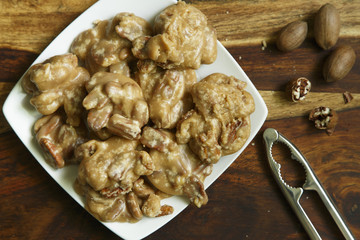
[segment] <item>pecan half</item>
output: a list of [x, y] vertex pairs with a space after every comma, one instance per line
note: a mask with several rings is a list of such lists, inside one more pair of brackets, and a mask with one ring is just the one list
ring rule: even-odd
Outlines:
[[242, 125], [242, 119], [234, 119], [233, 121], [228, 123], [226, 126], [226, 127], [229, 131], [228, 132], [228, 137], [227, 142], [231, 143], [235, 141], [236, 137], [236, 133], [238, 130]]
[[79, 128], [76, 128], [65, 123], [64, 117], [59, 114], [52, 114], [47, 116], [44, 116], [36, 121], [34, 126], [34, 130], [36, 134], [36, 139], [39, 144], [44, 152], [46, 161], [52, 166], [56, 168], [63, 168], [66, 164], [75, 163], [79, 163], [75, 159], [74, 155], [74, 151], [77, 146], [81, 144], [85, 141], [86, 137], [83, 130]]
[[139, 203], [137, 199], [137, 196], [133, 193], [135, 192], [129, 192], [126, 196], [126, 203], [127, 207], [134, 218], [138, 219], [138, 220], [142, 219], [143, 215], [143, 214], [140, 208]]
[[145, 183], [143, 178], [139, 178], [138, 180], [134, 182], [133, 188], [133, 192], [139, 197], [142, 198], [146, 198], [151, 194], [155, 194], [155, 190], [149, 185]]
[[122, 116], [118, 114], [114, 114], [109, 120], [107, 128], [112, 133], [119, 136], [122, 136], [128, 139], [139, 139], [140, 137], [141, 128], [139, 121], [127, 118]]
[[309, 120], [313, 121], [315, 123], [315, 127], [319, 129], [325, 129], [328, 135], [332, 135], [335, 129], [338, 119], [337, 113], [333, 110], [328, 107], [324, 107], [322, 106], [317, 108], [313, 109], [309, 115]]
[[176, 143], [167, 136], [163, 131], [153, 128], [147, 126], [145, 127], [144, 127], [142, 135], [140, 140], [143, 145], [149, 148], [152, 148], [158, 150], [156, 151], [165, 152], [173, 151], [176, 147]]
[[286, 87], [286, 92], [291, 101], [296, 102], [304, 100], [307, 94], [310, 92], [311, 88], [311, 83], [308, 79], [304, 77], [300, 77], [289, 82]]
[[200, 179], [194, 175], [193, 175], [189, 178], [188, 178], [186, 183], [184, 186], [183, 190], [193, 204], [199, 208], [204, 205], [208, 202], [208, 197], [205, 191], [204, 186]]

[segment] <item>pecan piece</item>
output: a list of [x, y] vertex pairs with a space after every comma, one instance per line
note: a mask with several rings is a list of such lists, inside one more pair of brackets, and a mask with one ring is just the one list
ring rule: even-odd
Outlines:
[[154, 194], [150, 194], [149, 196], [142, 206], [141, 209], [144, 215], [148, 216], [149, 217], [155, 217], [161, 214], [161, 210], [160, 197]]
[[222, 155], [226, 155], [231, 154], [239, 150], [245, 143], [247, 139], [247, 136], [249, 136], [251, 129], [250, 118], [249, 116], [244, 118], [239, 119], [235, 119], [231, 122], [224, 126], [223, 124], [222, 129], [222, 131], [220, 139], [220, 144], [222, 148]]
[[126, 196], [126, 203], [127, 207], [134, 218], [138, 219], [138, 220], [142, 219], [143, 215], [143, 214], [140, 208], [139, 203], [137, 199], [137, 196], [133, 193], [135, 192], [129, 192]]
[[160, 209], [160, 213], [155, 217], [159, 217], [169, 215], [173, 213], [174, 209], [172, 206], [166, 205], [162, 205]]
[[140, 127], [140, 123], [136, 120], [130, 119], [122, 116], [118, 114], [114, 114], [109, 120], [107, 128], [112, 133], [119, 136], [122, 136], [128, 139], [139, 139], [140, 137], [141, 128]]
[[240, 127], [241, 127], [243, 122], [242, 119], [235, 119], [231, 122], [230, 122], [226, 125], [226, 129], [229, 130], [225, 133], [227, 133], [227, 136], [226, 143], [231, 143], [235, 141], [236, 139], [236, 133]]
[[352, 101], [353, 99], [353, 97], [351, 93], [347, 91], [343, 93], [344, 100], [345, 104], [346, 104]]
[[56, 168], [63, 168], [65, 165], [65, 161], [61, 155], [60, 151], [59, 150], [56, 145], [51, 142], [51, 140], [45, 138], [41, 138], [39, 141], [40, 146], [41, 146], [44, 151], [46, 158], [50, 164]]
[[36, 121], [34, 126], [34, 130], [36, 134], [36, 139], [39, 144], [43, 150], [45, 155], [45, 159], [49, 162], [49, 164], [56, 168], [61, 168], [70, 163], [76, 163], [74, 155], [74, 149], [85, 141], [85, 138], [79, 128], [75, 128], [66, 123], [62, 116], [58, 114], [52, 114], [41, 118]]
[[315, 123], [315, 127], [319, 129], [325, 129], [328, 135], [332, 135], [335, 129], [338, 119], [337, 113], [333, 110], [328, 107], [324, 107], [322, 106], [317, 108], [313, 109], [309, 115], [309, 120], [313, 121]]
[[311, 88], [311, 83], [308, 79], [304, 77], [300, 77], [289, 82], [286, 87], [286, 92], [291, 101], [296, 102], [304, 100], [307, 94], [310, 92]]
[[142, 144], [149, 148], [152, 148], [158, 150], [156, 151], [164, 152], [168, 152], [174, 150], [176, 147], [176, 143], [169, 138], [163, 131], [159, 130], [147, 126], [143, 128], [143, 133], [140, 140]]
[[149, 185], [145, 183], [143, 178], [139, 178], [139, 179], [135, 181], [133, 187], [133, 191], [138, 197], [143, 198], [147, 198], [150, 194], [154, 194], [155, 192], [155, 190]]
[[205, 191], [204, 186], [200, 179], [197, 176], [193, 175], [192, 176], [188, 178], [184, 186], [183, 190], [193, 204], [199, 208], [204, 205], [208, 202], [208, 197]]
[[99, 191], [99, 193], [107, 198], [111, 198], [116, 197], [121, 194], [125, 192], [131, 191], [128, 189], [123, 190], [122, 188], [118, 187], [116, 188], [104, 188]]

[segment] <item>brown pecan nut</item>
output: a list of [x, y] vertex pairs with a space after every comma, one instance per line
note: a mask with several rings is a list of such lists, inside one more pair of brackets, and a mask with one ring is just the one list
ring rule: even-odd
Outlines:
[[310, 92], [311, 88], [311, 83], [308, 79], [304, 77], [300, 77], [289, 82], [288, 83], [286, 87], [286, 93], [290, 99], [291, 101], [296, 102], [304, 100], [307, 94]]
[[325, 49], [329, 49], [334, 46], [337, 42], [339, 37], [340, 29], [341, 25], [339, 12], [333, 4], [327, 3], [321, 7], [318, 11], [315, 16], [314, 23], [314, 36], [317, 43], [321, 48]]
[[356, 61], [356, 54], [353, 48], [349, 45], [341, 45], [336, 48], [329, 56], [326, 60], [323, 67], [323, 76], [327, 83], [328, 82], [333, 82], [338, 81], [342, 79], [350, 72], [354, 65]]
[[308, 31], [308, 24], [304, 21], [295, 21], [291, 23], [290, 23], [281, 30], [278, 38], [276, 43], [279, 50], [283, 51], [284, 52], [289, 52], [299, 47], [304, 41], [307, 35]]
[[315, 127], [319, 129], [325, 129], [328, 135], [332, 135], [335, 129], [338, 119], [337, 113], [333, 110], [328, 107], [324, 107], [322, 106], [312, 110], [309, 116], [309, 120], [313, 121], [315, 123]]

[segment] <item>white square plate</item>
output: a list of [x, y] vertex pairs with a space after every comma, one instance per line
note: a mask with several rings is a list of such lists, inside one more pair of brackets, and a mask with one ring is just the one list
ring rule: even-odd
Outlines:
[[[101, 20], [110, 19], [120, 12], [131, 12], [149, 21], [153, 21], [155, 16], [168, 6], [177, 2], [174, 0], [134, 0], [130, 1], [126, 0], [100, 0], [88, 9], [75, 20], [60, 34], [53, 41], [38, 57], [33, 64], [41, 62], [55, 55], [67, 53], [74, 38], [81, 32], [92, 27], [92, 22], [99, 19]], [[77, 202], [84, 207], [84, 200], [73, 190], [73, 184], [77, 175], [77, 166], [69, 166], [59, 170], [55, 170], [46, 163], [40, 148], [36, 142], [33, 135], [33, 125], [40, 115], [29, 103], [29, 96], [23, 91], [19, 80], [7, 98], [3, 108], [4, 115], [15, 132], [34, 157], [55, 181]], [[214, 167], [211, 175], [207, 177], [204, 184], [207, 189], [229, 166], [241, 153], [253, 139], [265, 121], [268, 111], [266, 106], [259, 93], [242, 69], [224, 47], [218, 41], [218, 56], [216, 61], [210, 65], [203, 65], [196, 71], [200, 80], [212, 73], [218, 72], [233, 76], [248, 83], [246, 90], [251, 93], [255, 101], [255, 111], [251, 116], [251, 134], [245, 145], [237, 153], [223, 157]], [[167, 204], [174, 207], [174, 214], [157, 218], [145, 218], [137, 223], [102, 223], [119, 236], [125, 239], [140, 239], [145, 237], [164, 225], [182, 211], [189, 203], [185, 198], [176, 196], [163, 200], [162, 204]]]

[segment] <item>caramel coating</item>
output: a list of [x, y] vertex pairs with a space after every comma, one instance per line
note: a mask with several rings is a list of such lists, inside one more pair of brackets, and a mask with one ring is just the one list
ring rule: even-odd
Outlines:
[[128, 58], [130, 54], [130, 49], [131, 44], [128, 40], [117, 37], [113, 39], [100, 39], [99, 41], [92, 45], [86, 56], [85, 61], [85, 65], [89, 71], [93, 74], [99, 71], [107, 71], [109, 66], [115, 64], [124, 60]]
[[206, 16], [198, 9], [180, 0], [177, 4], [170, 6], [164, 10], [155, 18], [154, 27], [155, 36], [151, 37], [143, 37], [136, 39], [132, 50], [134, 55], [138, 58], [143, 59], [152, 59], [165, 69], [182, 68], [189, 68], [198, 69], [202, 63], [209, 64], [215, 61], [217, 54], [217, 50], [216, 33], [214, 29], [208, 25]]
[[189, 143], [191, 149], [199, 156], [202, 161], [210, 163], [216, 163], [221, 156], [233, 153], [239, 150], [244, 144], [250, 134], [250, 120], [249, 116], [255, 109], [254, 101], [251, 95], [245, 90], [246, 84], [238, 79], [215, 72], [194, 85], [191, 92], [196, 108], [190, 111], [182, 117], [177, 127], [176, 138], [178, 143], [183, 144]]
[[42, 148], [45, 154], [45, 158], [51, 166], [57, 168], [61, 168], [68, 164], [77, 163], [74, 157], [74, 151], [77, 146], [85, 142], [85, 130], [79, 128], [75, 128], [65, 123], [61, 115], [59, 114], [52, 114], [41, 118], [36, 121], [34, 126], [34, 130], [36, 134], [36, 139], [39, 144]]
[[118, 35], [123, 38], [125, 38], [131, 41], [134, 41], [137, 37], [152, 35], [152, 27], [146, 20], [131, 13], [119, 13], [114, 19], [115, 30]]
[[246, 83], [237, 79], [234, 77], [219, 73], [215, 73], [208, 76], [193, 86], [191, 93], [197, 110], [206, 117], [214, 117], [218, 119], [223, 123], [229, 123], [235, 118], [239, 118], [247, 116], [252, 113], [255, 109], [254, 101], [250, 93], [244, 90]]
[[218, 140], [220, 136], [221, 132], [221, 123], [218, 119], [214, 118], [206, 118], [201, 114], [194, 110], [191, 110], [183, 116], [178, 124], [176, 134], [176, 139], [179, 144], [188, 144], [193, 152], [202, 160], [206, 162], [212, 163], [216, 163], [220, 158], [222, 154], [221, 151], [221, 147]]
[[[150, 24], [145, 20], [131, 13], [118, 13], [111, 21], [98, 21], [94, 23], [94, 27], [81, 33], [76, 37], [71, 46], [70, 51], [78, 56], [81, 60], [85, 62], [85, 65], [91, 74], [101, 71], [108, 72], [106, 71], [114, 72], [112, 66], [119, 63], [128, 65], [129, 60], [130, 61], [134, 60], [131, 51], [132, 41], [137, 38], [144, 35], [152, 35], [152, 30]], [[127, 67], [126, 72], [128, 72], [128, 66]], [[116, 66], [115, 69], [119, 69]]]
[[[145, 20], [130, 13], [119, 13], [113, 19], [95, 22], [94, 27], [79, 34], [70, 47], [71, 54], [56, 56], [31, 68], [22, 81], [24, 90], [32, 95], [31, 103], [43, 114], [48, 115], [38, 120], [34, 127], [36, 138], [51, 164], [59, 168], [71, 162], [79, 163], [78, 174], [74, 187], [77, 193], [85, 197], [85, 208], [100, 221], [136, 222], [145, 217], [158, 217], [174, 213], [173, 207], [161, 204], [161, 199], [175, 195], [184, 195], [198, 208], [209, 202], [203, 182], [211, 174], [213, 165], [222, 156], [238, 151], [244, 144], [250, 133], [250, 115], [254, 110], [254, 101], [250, 94], [244, 90], [246, 83], [222, 74], [213, 74], [198, 82], [195, 71], [200, 65], [213, 63], [217, 55], [216, 31], [208, 25], [206, 16], [193, 6], [180, 2], [165, 9], [155, 18], [153, 27]], [[85, 114], [87, 126], [86, 131], [80, 123]], [[62, 105], [67, 119], [62, 116]], [[80, 63], [86, 68], [78, 67], [78, 58]]]
[[212, 170], [212, 164], [203, 164], [197, 156], [193, 153], [187, 145], [178, 145], [175, 141], [175, 136], [171, 132], [164, 130], [160, 130], [149, 127], [145, 127], [140, 142], [150, 149], [149, 153], [154, 162], [155, 168], [153, 173], [147, 176], [150, 181], [155, 187], [164, 192], [171, 195], [185, 195], [198, 207], [207, 204], [208, 198], [204, 189], [203, 182], [206, 176], [210, 174]]
[[113, 137], [105, 141], [91, 140], [81, 145], [76, 149], [75, 154], [76, 157], [81, 160], [77, 179], [81, 185], [89, 185], [95, 190], [109, 197], [113, 197], [119, 194], [130, 192], [134, 182], [142, 175], [148, 175], [152, 173], [154, 169], [154, 164], [148, 153], [144, 151], [138, 151], [136, 148], [139, 142], [135, 140], [128, 140], [118, 137]]
[[71, 45], [70, 50], [70, 52], [75, 54], [81, 61], [84, 61], [88, 52], [93, 44], [94, 44], [104, 37], [106, 33], [106, 29], [108, 25], [109, 21], [105, 20], [101, 21], [98, 21], [94, 22], [94, 27], [90, 29], [86, 30], [78, 35], [74, 40]]
[[131, 207], [126, 201], [127, 194], [118, 195], [114, 197], [110, 198], [105, 197], [98, 192], [94, 190], [88, 186], [86, 188], [82, 186], [78, 187], [79, 188], [83, 187], [82, 191], [76, 191], [85, 197], [85, 208], [94, 216], [101, 221], [108, 222], [115, 222], [113, 221], [122, 222], [129, 222], [134, 223], [140, 220], [139, 215], [133, 215]]
[[83, 111], [82, 102], [83, 99], [86, 94], [85, 83], [89, 78], [89, 74], [86, 69], [78, 66], [78, 60], [76, 56], [72, 54], [64, 54], [55, 56], [41, 63], [33, 65], [26, 73], [22, 81], [23, 90], [32, 95], [30, 102], [42, 115], [50, 115], [63, 106], [67, 117], [67, 123], [73, 126], [79, 126], [81, 119], [81, 115]]
[[129, 140], [118, 137], [113, 137], [105, 141], [91, 140], [79, 146], [76, 150], [75, 155], [81, 162], [79, 166], [78, 175], [75, 188], [78, 193], [85, 196], [86, 200], [86, 207], [94, 216], [103, 221], [135, 222], [143, 218], [143, 216], [154, 217], [171, 214], [173, 210], [170, 206], [160, 204], [161, 197], [157, 193], [154, 188], [147, 184], [142, 177], [153, 173], [155, 166], [150, 156], [147, 152], [137, 149], [139, 142], [135, 140]]
[[[77, 193], [85, 197], [85, 206], [87, 210], [99, 220], [107, 222], [129, 222], [133, 223], [142, 219], [144, 215], [148, 217], [158, 217], [171, 214], [173, 213], [173, 207], [166, 205], [161, 205], [160, 201], [161, 199], [160, 195], [153, 193], [145, 196], [140, 196], [134, 191], [109, 197], [105, 196], [100, 192], [93, 189], [88, 185], [81, 185], [77, 180], [74, 186]], [[151, 186], [147, 184], [143, 184], [145, 188], [151, 188]], [[143, 178], [139, 178], [138, 181], [143, 180]]]
[[141, 61], [138, 62], [138, 71], [136, 74], [135, 79], [143, 90], [144, 96], [149, 106], [149, 110], [150, 118], [155, 125], [159, 128], [164, 128], [169, 129], [175, 127], [181, 116], [191, 109], [193, 106], [192, 98], [190, 94], [190, 89], [197, 81], [197, 79], [195, 71], [190, 69], [186, 70], [164, 70], [156, 65], [153, 61], [149, 60]]
[[137, 139], [140, 137], [141, 127], [148, 122], [149, 116], [148, 107], [140, 87], [135, 81], [121, 74], [105, 72], [99, 72], [92, 76], [91, 80], [86, 84], [86, 88], [89, 93], [83, 100], [83, 106], [89, 111], [87, 121], [90, 129], [99, 134], [99, 137], [107, 138], [111, 135], [104, 133], [104, 129], [108, 130], [110, 133], [130, 139]]

